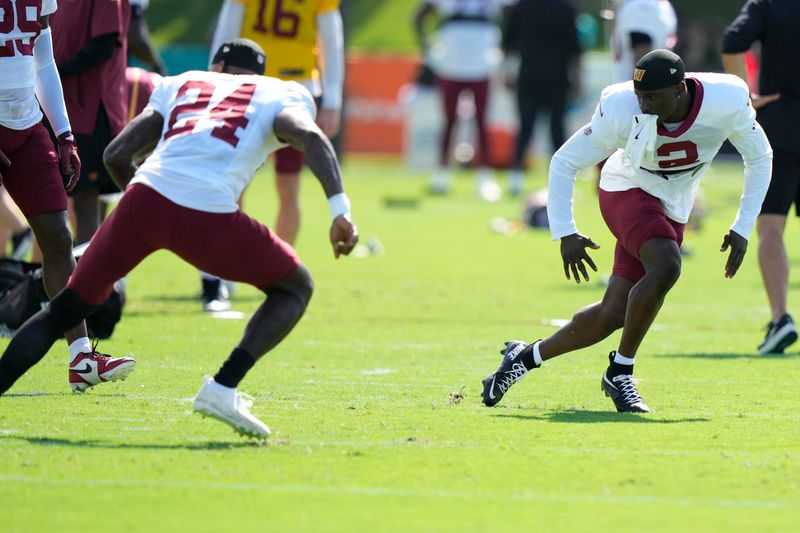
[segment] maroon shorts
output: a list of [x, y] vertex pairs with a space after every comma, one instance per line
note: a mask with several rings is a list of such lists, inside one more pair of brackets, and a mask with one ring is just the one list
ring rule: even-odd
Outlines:
[[682, 242], [685, 225], [667, 218], [660, 200], [638, 188], [619, 192], [608, 192], [601, 189], [599, 195], [601, 213], [608, 227], [617, 240], [612, 274], [636, 282], [644, 276], [645, 270], [639, 258], [639, 251], [644, 243], [653, 238], [666, 238], [675, 240], [679, 246]]
[[57, 153], [46, 129], [39, 123], [32, 127], [24, 130], [13, 130], [0, 126], [0, 148], [12, 163], [10, 167], [0, 164], [0, 173], [3, 179], [3, 185], [27, 219], [46, 213], [63, 211], [67, 209], [67, 197], [64, 187], [64, 182], [60, 171]]
[[305, 160], [304, 153], [289, 146], [277, 150], [274, 154], [275, 168], [276, 173], [298, 173], [302, 170]]
[[246, 283], [263, 290], [291, 275], [301, 264], [293, 248], [279, 238], [268, 228], [239, 211], [231, 213], [210, 213], [179, 206], [149, 187], [141, 184], [135, 184], [128, 188], [119, 204], [93, 237], [89, 246], [78, 263], [67, 285], [78, 292], [83, 302], [92, 305], [99, 305], [109, 297], [114, 282], [128, 273], [147, 256], [159, 249], [168, 249], [200, 270], [224, 279]]

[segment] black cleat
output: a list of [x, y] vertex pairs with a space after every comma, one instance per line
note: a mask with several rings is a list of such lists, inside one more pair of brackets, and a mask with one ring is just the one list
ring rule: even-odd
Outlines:
[[764, 341], [758, 348], [759, 354], [772, 354], [783, 353], [786, 348], [798, 340], [798, 332], [791, 316], [785, 313], [779, 320], [768, 323], [766, 335]]
[[[603, 375], [601, 382], [601, 389], [607, 397], [612, 399], [618, 412], [632, 412], [645, 413], [650, 412], [649, 408], [639, 394], [636, 386], [639, 382], [629, 374], [623, 374], [608, 378], [608, 369]], [[612, 363], [615, 352], [611, 352], [609, 359]]]
[[229, 299], [229, 294], [226, 286], [222, 280], [218, 278], [210, 278], [202, 277], [202, 303], [204, 312], [217, 312], [228, 311], [231, 306]]
[[506, 346], [501, 352], [503, 358], [500, 365], [497, 370], [482, 381], [483, 385], [482, 399], [484, 404], [489, 407], [496, 405], [512, 385], [522, 379], [534, 366], [530, 369], [526, 367], [522, 360], [523, 354], [530, 345], [518, 340], [504, 342]]

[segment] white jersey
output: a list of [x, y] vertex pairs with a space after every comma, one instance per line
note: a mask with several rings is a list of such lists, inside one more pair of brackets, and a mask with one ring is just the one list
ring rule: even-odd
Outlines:
[[0, 125], [12, 129], [21, 130], [33, 126], [43, 118], [34, 93], [35, 77], [33, 50], [35, 41], [42, 29], [39, 21], [40, 17], [54, 13], [57, 8], [56, 0], [11, 0], [0, 7], [0, 20], [3, 28], [8, 27], [12, 29], [7, 33], [0, 31]]
[[441, 19], [441, 25], [437, 33], [436, 41], [429, 52], [428, 61], [435, 72], [443, 78], [460, 81], [473, 81], [487, 78], [493, 67], [499, 63], [502, 54], [499, 49], [500, 32], [497, 22], [501, 14], [503, 6], [507, 4], [509, 0], [431, 0]]
[[287, 145], [277, 138], [273, 130], [274, 119], [282, 110], [292, 107], [300, 108], [314, 117], [316, 110], [311, 94], [300, 84], [257, 75], [238, 75], [192, 71], [173, 77], [165, 77], [152, 94], [148, 106], [164, 117], [162, 136], [154, 151], [136, 172], [130, 183], [143, 183], [179, 205], [208, 212], [226, 213], [238, 210], [237, 200], [257, 170], [272, 152]]
[[548, 212], [554, 239], [577, 232], [571, 210], [572, 193], [575, 176], [580, 169], [587, 168], [610, 156], [601, 173], [600, 188], [612, 192], [639, 188], [662, 201], [667, 217], [680, 223], [687, 223], [700, 181], [724, 141], [728, 138], [742, 156], [745, 166], [745, 186], [738, 215], [732, 229], [747, 239], [751, 231], [770, 181], [771, 169], [771, 148], [750, 104], [748, 86], [740, 79], [733, 75], [709, 73], [688, 73], [686, 83], [694, 91], [694, 99], [687, 118], [673, 129], [657, 126], [652, 159], [645, 157], [636, 169], [629, 163], [623, 150], [641, 130], [635, 129], [635, 117], [642, 116], [632, 82], [613, 85], [605, 89], [590, 124], [572, 136], [556, 154], [551, 162]]
[[627, 0], [620, 7], [615, 15], [615, 23], [612, 35], [612, 48], [615, 54], [616, 71], [617, 81], [623, 81], [631, 79], [635, 62], [630, 36], [632, 32], [642, 33], [650, 36], [652, 43], [652, 49], [672, 49], [677, 42], [677, 16], [669, 0]]

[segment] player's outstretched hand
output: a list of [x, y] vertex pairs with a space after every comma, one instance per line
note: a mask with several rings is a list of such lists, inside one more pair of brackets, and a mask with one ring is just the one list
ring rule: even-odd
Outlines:
[[735, 232], [730, 230], [724, 237], [720, 252], [724, 252], [730, 247], [730, 251], [725, 268], [725, 277], [730, 278], [734, 277], [742, 263], [747, 249], [748, 243], [747, 239]]
[[71, 133], [68, 132], [59, 136], [58, 141], [58, 153], [61, 171], [66, 178], [65, 185], [65, 189], [68, 193], [72, 191], [79, 180], [81, 167], [81, 163], [78, 155], [77, 146]]
[[0, 149], [0, 184], [2, 184], [2, 167], [5, 166], [9, 167], [11, 166], [11, 162], [5, 154]]
[[561, 253], [563, 262], [565, 277], [570, 280], [570, 272], [576, 283], [580, 284], [580, 280], [579, 271], [586, 282], [590, 280], [584, 263], [585, 262], [597, 273], [597, 267], [586, 251], [586, 248], [595, 249], [601, 247], [595, 243], [588, 237], [580, 233], [575, 233], [561, 238]]
[[330, 241], [332, 245], [335, 258], [339, 258], [340, 255], [348, 255], [354, 248], [358, 241], [358, 232], [357, 228], [348, 215], [340, 215], [333, 220], [330, 230]]

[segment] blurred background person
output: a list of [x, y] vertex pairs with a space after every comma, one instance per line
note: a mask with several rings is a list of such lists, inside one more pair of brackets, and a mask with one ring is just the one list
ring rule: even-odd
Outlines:
[[[214, 52], [223, 42], [239, 37], [248, 38], [258, 43], [266, 53], [266, 75], [288, 81], [297, 81], [310, 90], [318, 105], [317, 123], [329, 138], [335, 136], [340, 127], [344, 71], [344, 44], [342, 19], [339, 10], [339, 0], [310, 0], [300, 3], [294, 3], [289, 11], [281, 1], [249, 0], [224, 0], [211, 47]], [[304, 162], [303, 153], [288, 147], [275, 153], [276, 185], [280, 202], [275, 231], [287, 243], [294, 245], [299, 231], [301, 217], [299, 199], [299, 178]]]
[[[334, 137], [340, 130], [344, 74], [344, 46], [343, 23], [339, 8], [339, 0], [312, 0], [295, 4], [288, 10], [281, 1], [249, 0], [225, 0], [220, 12], [211, 47], [212, 53], [224, 42], [240, 37], [251, 39], [260, 45], [266, 53], [266, 75], [288, 81], [295, 81], [306, 87], [314, 97], [318, 108], [316, 122], [329, 138]], [[300, 174], [305, 162], [304, 154], [291, 147], [285, 147], [274, 153], [275, 181], [279, 199], [278, 213], [274, 228], [277, 235], [288, 244], [295, 245], [301, 222], [301, 214], [299, 194]], [[203, 310], [210, 312], [224, 311], [230, 308], [228, 287], [222, 280], [201, 272]]]
[[155, 88], [160, 84], [163, 77], [157, 73], [153, 72], [137, 67], [132, 67], [128, 66], [125, 72], [128, 109], [127, 122], [129, 122], [139, 114], [146, 106]]
[[129, 0], [74, 0], [51, 15], [55, 56], [62, 83], [69, 118], [77, 141], [79, 154], [82, 163], [80, 180], [71, 195], [76, 221], [74, 244], [88, 242], [100, 224], [100, 195], [120, 192], [105, 168], [102, 158], [103, 152], [113, 137], [121, 131], [127, 120], [127, 92], [125, 79], [127, 34], [130, 12]]
[[[457, 108], [460, 95], [465, 91], [471, 92], [474, 100], [475, 120], [478, 140], [475, 160], [478, 167], [478, 192], [481, 198], [487, 201], [497, 201], [501, 194], [490, 165], [490, 141], [485, 119], [489, 98], [489, 80], [492, 69], [500, 62], [500, 35], [499, 22], [506, 0], [423, 0], [414, 15], [414, 26], [423, 60], [435, 72], [442, 99], [445, 122], [440, 141], [439, 168], [435, 171], [431, 185], [431, 192], [443, 194], [448, 191], [450, 182], [449, 165], [453, 130], [457, 120]], [[432, 44], [426, 31], [426, 20], [433, 16], [439, 16], [439, 26]]]
[[649, 52], [656, 49], [672, 49], [677, 42], [677, 17], [673, 7], [668, 0], [622, 0], [614, 15], [614, 25], [611, 41], [616, 66], [615, 81], [622, 82], [630, 80], [636, 62]]
[[128, 52], [150, 70], [160, 75], [166, 75], [167, 71], [166, 66], [151, 38], [148, 25], [145, 17], [145, 13], [149, 4], [149, 0], [130, 0], [130, 22], [127, 34], [128, 44]]
[[[725, 33], [722, 48], [725, 70], [741, 77], [750, 86], [752, 105], [757, 111], [757, 119], [764, 129], [773, 148], [772, 179], [757, 222], [759, 264], [771, 311], [771, 317], [764, 340], [758, 348], [760, 353], [781, 353], [799, 338], [797, 329], [788, 311], [787, 296], [788, 292], [789, 262], [783, 236], [789, 210], [794, 203], [796, 215], [800, 216], [800, 144], [797, 140], [796, 128], [800, 121], [800, 56], [797, 52], [797, 39], [800, 34], [800, 2], [796, 0], [749, 0]], [[744, 55], [757, 41], [761, 46], [759, 75], [757, 80], [749, 80]]]
[[522, 192], [524, 176], [523, 170], [528, 147], [531, 141], [537, 114], [540, 110], [548, 110], [550, 115], [550, 133], [553, 152], [565, 142], [564, 116], [568, 101], [576, 99], [580, 91], [580, 56], [581, 52], [576, 25], [576, 11], [567, 0], [520, 0], [508, 10], [505, 20], [503, 36], [503, 49], [507, 56], [518, 55], [519, 67], [515, 79], [506, 80], [508, 85], [516, 89], [519, 127], [508, 179], [509, 192], [514, 196]]

